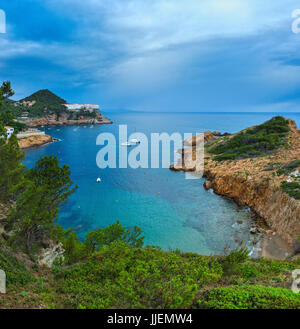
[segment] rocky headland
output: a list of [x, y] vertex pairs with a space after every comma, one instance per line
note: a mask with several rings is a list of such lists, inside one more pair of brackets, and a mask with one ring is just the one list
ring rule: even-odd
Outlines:
[[[230, 136], [220, 137], [215, 133], [205, 132], [205, 151], [204, 176], [206, 180], [204, 187], [208, 189], [213, 189], [216, 194], [233, 199], [238, 205], [250, 207], [257, 217], [259, 223], [264, 221], [267, 227], [260, 225], [253, 229], [254, 234], [258, 232], [265, 233], [273, 236], [277, 236], [282, 240], [295, 252], [299, 251], [300, 221], [299, 179], [300, 161], [300, 131], [293, 120], [288, 120], [289, 131], [285, 134], [280, 133], [281, 145], [276, 149], [256, 157], [254, 152], [252, 156], [237, 156], [226, 153], [221, 154], [219, 150], [225, 149], [230, 140], [241, 138], [248, 132], [252, 133], [256, 130], [260, 130], [259, 126], [248, 128], [241, 132]], [[179, 151], [185, 155], [185, 162], [170, 167], [171, 170], [195, 171], [195, 166], [193, 160], [195, 149], [191, 147]], [[195, 145], [198, 135], [192, 140], [185, 141], [185, 145]], [[264, 256], [268, 256], [267, 250], [263, 250]], [[272, 133], [272, 142], [275, 137]], [[277, 245], [273, 243], [273, 249]], [[252, 140], [248, 138], [250, 144]]]
[[33, 136], [32, 136], [20, 139], [18, 141], [20, 149], [27, 149], [29, 148], [42, 146], [46, 144], [51, 143], [55, 141], [57, 141], [58, 140], [48, 135], [43, 134], [45, 135]]
[[24, 123], [29, 127], [53, 126], [60, 125], [82, 125], [87, 124], [91, 125], [110, 124], [114, 123], [108, 118], [106, 117], [103, 117], [100, 115], [96, 117], [82, 116], [78, 117], [78, 119], [71, 119], [69, 114], [62, 114], [58, 117], [55, 113], [50, 115], [45, 115], [39, 118], [33, 118], [27, 119]]

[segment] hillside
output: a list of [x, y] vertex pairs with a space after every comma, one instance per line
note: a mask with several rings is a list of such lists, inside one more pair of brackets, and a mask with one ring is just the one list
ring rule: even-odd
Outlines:
[[37, 103], [46, 104], [50, 106], [55, 105], [59, 105], [68, 103], [63, 99], [59, 97], [49, 90], [48, 89], [44, 89], [38, 91], [33, 94], [32, 95], [20, 100], [19, 102], [21, 103], [28, 102], [33, 102], [33, 101]]
[[292, 282], [292, 271], [300, 267], [300, 260], [294, 261], [278, 261], [261, 259], [250, 260], [244, 251], [236, 251], [231, 254], [218, 257], [209, 257], [190, 253], [170, 252], [165, 252], [153, 247], [141, 248], [133, 248], [121, 241], [115, 241], [93, 255], [71, 266], [63, 266], [58, 263], [50, 270], [37, 264], [25, 265], [24, 258], [17, 257], [0, 243], [0, 268], [4, 269], [8, 275], [7, 288], [7, 294], [0, 297], [0, 308], [15, 308], [100, 309], [104, 308], [115, 309], [131, 308], [170, 309], [257, 309], [300, 309], [300, 294], [296, 294], [290, 289]]
[[[280, 237], [294, 250], [299, 249], [298, 237], [300, 236], [300, 133], [295, 122], [281, 117], [275, 117], [270, 120], [258, 126], [247, 128], [242, 131], [232, 135], [219, 138], [213, 136], [205, 146], [204, 176], [206, 177], [205, 188], [214, 190], [217, 194], [233, 199], [237, 204], [250, 207], [261, 222], [265, 222], [268, 226], [268, 232], [275, 238]], [[193, 159], [195, 152], [194, 147], [183, 150], [186, 157], [184, 167], [180, 163], [172, 169], [179, 170], [195, 170]], [[258, 225], [255, 232], [266, 231]], [[277, 254], [275, 249], [272, 254]]]
[[[300, 294], [292, 292], [293, 271], [300, 268], [300, 258], [296, 256], [282, 261], [262, 258], [249, 259], [249, 250], [241, 247], [230, 252], [224, 249], [224, 254], [216, 256], [205, 256], [192, 253], [185, 253], [178, 250], [166, 252], [155, 246], [145, 246], [143, 232], [137, 227], [124, 228], [119, 222], [104, 228], [101, 227], [86, 234], [85, 240], [81, 241], [73, 229], [65, 230], [56, 223], [60, 207], [77, 188], [70, 179], [70, 168], [66, 165], [61, 167], [56, 156], [46, 156], [40, 159], [29, 169], [22, 166], [23, 154], [19, 152], [16, 138], [12, 136], [8, 141], [0, 138], [0, 268], [7, 273], [7, 293], [0, 296], [0, 308], [75, 309], [143, 309], [300, 309]], [[278, 189], [271, 199], [276, 202], [272, 209], [280, 221], [282, 216], [286, 219], [285, 228], [287, 234], [296, 234], [292, 225], [300, 218], [295, 215], [299, 201], [280, 190], [280, 182], [290, 177], [294, 166], [285, 165], [293, 158], [299, 156], [298, 131], [293, 122], [289, 121], [289, 129], [280, 144], [276, 144], [269, 155], [231, 161], [218, 161], [212, 158], [207, 159], [206, 174], [214, 188], [225, 195], [236, 191], [238, 196], [252, 197], [251, 200], [258, 200], [254, 193], [263, 196], [265, 191], [259, 188], [254, 192], [256, 180], [246, 182], [249, 175], [234, 175], [249, 162], [253, 164], [251, 175], [263, 175], [261, 168], [266, 162], [257, 162], [277, 156], [283, 160], [279, 167], [272, 167], [271, 172], [278, 172], [274, 182]], [[208, 141], [207, 150], [222, 144], [226, 145], [235, 135]], [[289, 148], [285, 154], [282, 150], [288, 141]], [[273, 191], [272, 185], [267, 185], [267, 190]], [[270, 172], [268, 167], [266, 173]]]
[[57, 117], [61, 114], [66, 112], [66, 107], [63, 105], [67, 103], [65, 100], [59, 97], [49, 90], [45, 89], [46, 90], [40, 90], [30, 96], [26, 97], [27, 98], [22, 99], [14, 104], [18, 112], [18, 116], [33, 118], [39, 118], [45, 115], [50, 115], [55, 114]]
[[88, 124], [109, 124], [113, 123], [107, 118], [104, 118], [99, 111], [89, 111], [84, 109], [71, 111], [64, 105], [68, 102], [47, 89], [43, 89], [38, 91], [31, 95], [16, 102], [12, 101], [7, 102], [6, 106], [10, 109], [20, 122], [24, 123], [30, 127], [35, 127], [53, 125], [65, 125]]

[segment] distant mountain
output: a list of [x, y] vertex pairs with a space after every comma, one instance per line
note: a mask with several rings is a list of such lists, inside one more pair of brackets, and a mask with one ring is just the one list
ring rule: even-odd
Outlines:
[[47, 89], [43, 89], [36, 92], [30, 96], [27, 97], [19, 101], [20, 103], [29, 102], [33, 102], [37, 103], [46, 104], [50, 106], [57, 105], [67, 104], [66, 100], [65, 100], [54, 94], [54, 93]]

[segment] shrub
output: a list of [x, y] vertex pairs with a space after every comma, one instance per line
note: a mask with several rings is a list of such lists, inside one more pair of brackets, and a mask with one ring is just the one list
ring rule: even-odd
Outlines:
[[281, 288], [266, 287], [260, 286], [232, 286], [228, 287], [217, 288], [203, 292], [200, 299], [198, 301], [198, 308], [219, 309], [300, 309], [300, 294], [296, 294], [290, 290]]
[[297, 200], [299, 200], [300, 198], [300, 183], [297, 181], [293, 182], [283, 182], [281, 185], [281, 190], [286, 193], [290, 196]]
[[65, 303], [68, 307], [83, 308], [189, 308], [195, 301], [197, 291], [205, 285], [218, 282], [222, 275], [222, 268], [216, 258], [212, 258], [190, 254], [179, 255], [174, 253], [167, 253], [152, 247], [143, 248], [132, 248], [127, 244], [121, 241], [116, 241], [105, 247], [104, 250], [94, 255], [91, 259], [84, 263], [75, 265], [66, 270], [62, 270], [56, 277], [58, 281], [59, 290], [65, 299]]
[[26, 267], [19, 261], [14, 257], [4, 250], [0, 244], [0, 269], [6, 272], [6, 282], [8, 287], [11, 285], [19, 285], [24, 286], [28, 284], [34, 280], [33, 276], [32, 275]]
[[228, 255], [225, 258], [222, 262], [223, 270], [225, 275], [231, 275], [240, 271], [240, 267], [239, 265], [245, 262], [248, 258], [249, 250], [246, 248], [237, 248], [234, 250]]
[[282, 117], [278, 116], [262, 124], [255, 127], [239, 133], [229, 140], [224, 140], [217, 145], [211, 148], [209, 152], [216, 155], [214, 159], [218, 161], [226, 160], [230, 160], [260, 156], [264, 156], [276, 150], [281, 147], [286, 136], [289, 131], [289, 122]]

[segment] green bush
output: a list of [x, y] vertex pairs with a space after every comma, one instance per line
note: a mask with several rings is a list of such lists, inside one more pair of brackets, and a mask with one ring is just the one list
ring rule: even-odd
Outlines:
[[281, 185], [281, 190], [288, 194], [289, 195], [297, 200], [299, 200], [300, 198], [300, 183], [297, 181], [293, 182], [283, 182]]
[[231, 275], [240, 271], [240, 264], [241, 264], [248, 260], [249, 250], [246, 248], [237, 248], [234, 250], [228, 255], [225, 258], [222, 262], [223, 270], [225, 275]]
[[296, 294], [290, 290], [281, 288], [266, 287], [260, 286], [232, 286], [228, 287], [217, 288], [203, 292], [200, 299], [198, 301], [198, 308], [219, 309], [300, 309], [300, 294]]
[[197, 291], [205, 285], [217, 282], [222, 276], [222, 267], [216, 258], [212, 258], [190, 254], [179, 255], [174, 253], [167, 253], [152, 247], [143, 248], [133, 248], [121, 241], [111, 243], [85, 263], [75, 265], [66, 270], [62, 270], [56, 276], [61, 296], [64, 296], [66, 306], [78, 308], [189, 308], [195, 301]]
[[224, 140], [217, 145], [211, 148], [209, 152], [216, 155], [214, 159], [218, 161], [239, 159], [252, 157], [263, 156], [273, 152], [283, 145], [284, 140], [289, 130], [289, 122], [282, 117], [278, 116], [262, 124], [255, 127], [239, 133], [230, 139]]
[[19, 261], [11, 255], [8, 253], [0, 246], [0, 269], [6, 272], [6, 278], [7, 288], [11, 285], [19, 285], [24, 286], [33, 281], [34, 279], [32, 275], [28, 269]]

